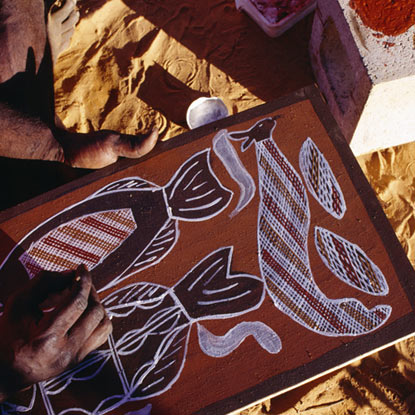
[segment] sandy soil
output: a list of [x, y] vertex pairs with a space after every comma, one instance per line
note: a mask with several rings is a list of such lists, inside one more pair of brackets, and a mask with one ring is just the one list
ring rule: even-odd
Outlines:
[[[133, 134], [149, 129], [155, 123], [165, 140], [186, 130], [185, 113], [190, 102], [200, 96], [220, 96], [233, 114], [296, 90], [313, 82], [307, 51], [307, 46], [311, 25], [311, 17], [304, 20], [278, 39], [270, 39], [246, 16], [236, 11], [232, 0], [163, 0], [79, 0], [81, 18], [69, 49], [61, 56], [55, 69], [56, 110], [67, 128], [83, 132], [107, 128]], [[415, 339], [410, 339], [369, 357], [326, 377], [253, 408], [242, 414], [303, 414], [312, 415], [415, 414]], [[415, 145], [409, 144], [361, 157], [359, 161], [375, 191], [410, 260], [415, 264], [415, 218], [414, 214], [415, 192]]]

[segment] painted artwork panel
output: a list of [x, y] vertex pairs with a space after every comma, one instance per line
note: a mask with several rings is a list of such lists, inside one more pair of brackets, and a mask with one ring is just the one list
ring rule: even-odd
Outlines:
[[413, 293], [407, 281], [414, 273], [355, 161], [314, 90], [309, 91], [230, 118], [177, 138], [175, 143], [142, 162], [128, 162], [97, 173], [3, 215], [0, 230], [0, 303], [4, 303], [12, 290], [45, 269], [62, 271], [84, 262], [90, 270], [102, 300], [114, 324], [114, 331], [107, 343], [78, 366], [55, 379], [40, 384], [3, 410], [7, 413], [60, 414], [126, 414], [152, 403], [154, 414], [225, 414], [278, 393], [415, 332]]

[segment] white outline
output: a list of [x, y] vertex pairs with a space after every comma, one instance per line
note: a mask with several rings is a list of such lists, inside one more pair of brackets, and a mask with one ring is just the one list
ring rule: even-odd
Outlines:
[[204, 353], [209, 356], [217, 358], [228, 356], [242, 344], [246, 338], [252, 335], [259, 345], [266, 351], [271, 354], [276, 354], [280, 352], [282, 348], [281, 340], [277, 334], [267, 325], [258, 321], [252, 322], [241, 322], [228, 331], [224, 336], [215, 336], [199, 323], [197, 324], [198, 332], [199, 344]]
[[[342, 219], [347, 209], [344, 197], [340, 186], [327, 160], [312, 139], [309, 136], [304, 142], [300, 150], [299, 159], [299, 166], [308, 190], [317, 202], [331, 215], [337, 219]], [[318, 178], [318, 190], [317, 192], [310, 179], [314, 172], [313, 166], [310, 160], [312, 157], [312, 151], [318, 156], [316, 162]], [[336, 190], [339, 201], [339, 205], [340, 213], [336, 212], [333, 206], [333, 188]]]
[[[386, 296], [389, 292], [389, 288], [386, 280], [382, 272], [377, 266], [365, 253], [359, 246], [332, 232], [324, 228], [316, 226], [314, 229], [314, 242], [318, 253], [322, 261], [333, 274], [342, 281], [350, 286], [368, 294], [376, 296]], [[348, 276], [348, 272], [343, 265], [339, 254], [333, 245], [330, 241], [332, 237], [342, 243], [347, 255], [346, 259], [352, 267], [358, 279], [359, 286]], [[374, 277], [376, 277], [376, 282], [378, 287], [378, 291], [372, 285], [364, 271], [362, 264], [362, 258], [366, 261], [371, 268]], [[324, 249], [330, 257], [330, 264], [321, 250], [317, 238], [318, 233], [321, 237], [321, 241], [324, 245]]]
[[[308, 254], [308, 236], [310, 224], [310, 212], [306, 190], [299, 175], [273, 140], [272, 135], [276, 125], [275, 119], [265, 118], [246, 131], [231, 132], [230, 137], [235, 140], [244, 140], [244, 144], [255, 141], [256, 154], [258, 167], [260, 202], [257, 221], [258, 259], [261, 273], [266, 283], [266, 288], [276, 307], [302, 326], [316, 333], [327, 336], [355, 336], [365, 334], [378, 329], [389, 319], [392, 309], [389, 305], [379, 305], [369, 310], [360, 302], [352, 298], [348, 298], [332, 300], [325, 296], [315, 283], [310, 266]], [[268, 138], [256, 141], [253, 134], [264, 120], [275, 120], [270, 129]], [[261, 165], [261, 161], [267, 164], [271, 172], [269, 176]], [[271, 266], [265, 262], [264, 256], [270, 257]], [[359, 322], [353, 315], [363, 316]], [[383, 319], [377, 316], [378, 312], [383, 315]], [[284, 302], [279, 295], [289, 300]], [[270, 232], [273, 235], [271, 239], [267, 236]]]
[[[233, 246], [226, 246], [209, 253], [171, 288], [154, 283], [142, 282], [134, 283], [118, 289], [104, 298], [103, 303], [114, 325], [117, 324], [117, 318], [131, 318], [133, 313], [154, 309], [142, 326], [123, 333], [116, 339], [111, 334], [108, 344], [108, 349], [102, 349], [90, 355], [75, 368], [40, 385], [47, 415], [64, 415], [73, 411], [88, 415], [103, 415], [117, 408], [127, 402], [138, 401], [160, 395], [171, 388], [174, 383], [179, 379], [185, 364], [189, 339], [193, 323], [211, 319], [226, 319], [241, 315], [260, 307], [265, 295], [265, 289], [261, 278], [247, 274], [231, 273], [231, 265], [233, 253]], [[218, 293], [223, 293], [238, 286], [232, 278], [247, 278], [259, 282], [262, 291], [256, 304], [246, 309], [226, 314], [209, 314], [197, 319], [191, 318], [175, 293], [174, 288], [187, 278], [195, 278], [195, 283], [190, 284], [193, 290], [200, 283], [206, 288], [200, 290], [205, 299]], [[88, 381], [98, 375], [110, 360], [115, 366], [124, 394], [113, 395], [102, 400], [91, 412], [82, 408], [69, 408], [55, 414], [50, 398], [57, 395], [66, 389], [72, 381]], [[141, 362], [134, 371], [135, 375], [128, 375], [123, 365], [123, 356], [137, 356], [139, 361], [141, 348], [146, 346], [146, 340], [154, 337], [159, 336], [161, 340], [156, 349], [152, 359]], [[243, 294], [208, 302], [214, 304], [234, 300], [253, 291], [244, 286]], [[217, 275], [215, 266], [222, 270], [221, 284], [230, 286], [218, 287], [218, 282], [214, 280]], [[222, 259], [209, 264], [209, 258], [223, 252]], [[262, 334], [261, 346], [272, 353], [275, 347], [265, 348], [266, 339]], [[138, 388], [145, 383], [141, 391], [144, 395], [134, 396]], [[192, 274], [201, 266], [201, 278]], [[209, 266], [206, 270], [202, 268], [207, 259]], [[176, 366], [173, 372], [165, 372], [174, 365]], [[242, 325], [238, 325], [235, 331], [239, 332]], [[84, 370], [88, 370], [88, 375], [82, 376]], [[213, 282], [215, 289], [208, 289]], [[222, 262], [227, 263], [224, 271]], [[147, 386], [144, 381], [151, 379]], [[263, 334], [266, 330], [256, 330]], [[92, 373], [90, 367], [96, 365]], [[234, 344], [233, 350], [239, 346]], [[111, 406], [106, 406], [109, 401]]]
[[221, 130], [215, 136], [212, 141], [213, 150], [218, 157], [222, 162], [230, 176], [238, 185], [240, 189], [240, 196], [237, 205], [229, 215], [230, 218], [232, 218], [242, 211], [251, 201], [255, 194], [256, 188], [254, 180], [243, 164], [234, 148], [227, 138], [228, 135], [227, 130]]
[[[229, 206], [233, 196], [233, 192], [222, 185], [220, 181], [213, 171], [210, 162], [210, 148], [195, 153], [181, 164], [172, 177], [165, 186], [161, 187], [139, 177], [127, 177], [108, 184], [82, 200], [64, 209], [41, 223], [29, 232], [16, 244], [3, 261], [0, 266], [2, 268], [16, 249], [20, 245], [45, 224], [72, 209], [96, 197], [102, 197], [108, 194], [133, 191], [136, 185], [138, 192], [152, 192], [161, 190], [169, 218], [149, 243], [122, 272], [97, 292], [100, 292], [112, 288], [127, 278], [160, 262], [171, 252], [179, 237], [178, 221], [195, 222], [206, 221], [219, 214]], [[180, 171], [187, 162], [203, 154], [206, 158], [207, 169], [215, 182], [215, 189], [220, 189], [228, 194], [229, 198], [224, 206], [209, 215], [191, 219], [173, 215], [165, 189], [172, 184], [176, 185], [169, 197], [172, 198], [177, 187], [183, 180], [186, 173], [199, 162], [194, 163], [183, 172]], [[170, 226], [173, 219], [175, 236], [162, 242], [168, 242], [167, 247], [151, 252], [156, 254], [137, 265], [137, 259], [146, 254], [146, 250], [153, 248], [151, 244], [155, 241], [160, 245], [158, 239], [165, 229]], [[104, 210], [77, 217], [59, 225], [42, 235], [38, 240], [31, 243], [29, 249], [23, 255], [50, 234], [58, 229], [71, 223], [93, 215], [111, 212], [111, 210]], [[182, 212], [197, 211], [214, 207], [222, 202], [223, 198], [219, 197], [213, 201], [193, 208], [178, 208], [177, 210]], [[90, 265], [90, 270], [102, 263], [108, 257], [121, 248], [122, 243], [103, 257], [94, 265]], [[45, 270], [61, 271], [61, 265], [57, 270], [50, 266], [46, 266]], [[71, 259], [72, 262], [81, 264], [83, 260], [79, 258]], [[196, 177], [196, 175], [185, 185], [187, 189]], [[203, 194], [198, 200], [210, 195], [210, 191]], [[32, 273], [26, 270], [29, 278], [33, 277]], [[198, 188], [207, 182], [194, 186]], [[157, 252], [162, 252], [162, 255], [157, 255]], [[137, 228], [132, 232], [138, 232]], [[198, 175], [203, 170], [199, 170]], [[43, 269], [43, 266], [38, 266]]]
[[[194, 154], [179, 167], [176, 172], [167, 184], [163, 188], [163, 196], [166, 202], [166, 206], [170, 205], [169, 201], [174, 193], [177, 187], [183, 179], [177, 181], [171, 194], [168, 197], [165, 189], [173, 183], [175, 183], [175, 181], [183, 164], [187, 163], [189, 159], [196, 157], [202, 154], [206, 153], [206, 161], [210, 174], [215, 180], [220, 188], [229, 194], [230, 196], [227, 202], [223, 207], [212, 214], [207, 216], [204, 216], [203, 219], [197, 218], [187, 218], [180, 216], [173, 215], [170, 209], [168, 210], [170, 218], [181, 221], [188, 222], [198, 222], [211, 219], [219, 214], [228, 207], [233, 197], [234, 192], [222, 185], [221, 181], [218, 178], [211, 167], [210, 156], [211, 150], [208, 148]], [[213, 206], [223, 200], [219, 198], [214, 201], [207, 204], [202, 207], [190, 208], [179, 208], [178, 210], [183, 212], [188, 211], [195, 211], [205, 209]], [[187, 189], [193, 181], [203, 170], [199, 170], [193, 178], [188, 183], [184, 189]], [[204, 182], [197, 185], [190, 190], [194, 191], [200, 188], [208, 182]], [[198, 163], [195, 163], [186, 170], [182, 177], [193, 167]]]
[[14, 404], [11, 402], [7, 401], [0, 403], [0, 414], [3, 415], [16, 415], [20, 413], [24, 413], [28, 412], [32, 410], [35, 402], [36, 396], [37, 386], [36, 384], [32, 386], [32, 395], [29, 403], [28, 406], [24, 406], [20, 404]]

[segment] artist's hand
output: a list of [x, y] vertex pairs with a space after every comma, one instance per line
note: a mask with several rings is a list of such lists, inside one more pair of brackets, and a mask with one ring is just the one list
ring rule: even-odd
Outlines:
[[53, 62], [55, 63], [60, 53], [67, 49], [70, 44], [71, 38], [75, 29], [75, 26], [79, 19], [79, 13], [76, 9], [76, 0], [57, 0], [52, 6], [48, 14], [47, 25], [47, 31]]
[[0, 400], [4, 400], [9, 395], [34, 383], [45, 380], [57, 375], [80, 361], [89, 353], [104, 343], [113, 328], [92, 284], [90, 273], [81, 265], [76, 271], [67, 274], [45, 272], [36, 277], [10, 298], [6, 304], [4, 313], [0, 318]]
[[106, 130], [85, 134], [62, 131], [58, 134], [58, 141], [62, 144], [64, 155], [64, 162], [74, 167], [95, 169], [104, 167], [117, 161], [119, 157], [138, 158], [150, 152], [154, 147], [158, 138], [158, 129], [154, 128], [150, 133], [138, 136], [122, 134]]

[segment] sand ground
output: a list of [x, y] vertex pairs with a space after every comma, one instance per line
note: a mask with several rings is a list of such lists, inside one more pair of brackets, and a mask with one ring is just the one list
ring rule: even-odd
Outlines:
[[[236, 11], [233, 0], [163, 0], [78, 0], [81, 18], [69, 49], [61, 55], [55, 70], [56, 110], [67, 128], [81, 132], [107, 128], [133, 134], [149, 129], [154, 123], [159, 127], [162, 139], [169, 139], [186, 130], [185, 113], [190, 102], [201, 96], [220, 96], [233, 114], [284, 95], [314, 82], [307, 52], [307, 45], [311, 28], [312, 16], [307, 17], [280, 38], [270, 39], [245, 15]], [[411, 338], [332, 374], [243, 412], [243, 414], [327, 415], [400, 414], [415, 414], [415, 339]], [[381, 203], [411, 262], [415, 265], [415, 144], [408, 144], [360, 157], [359, 162]]]

